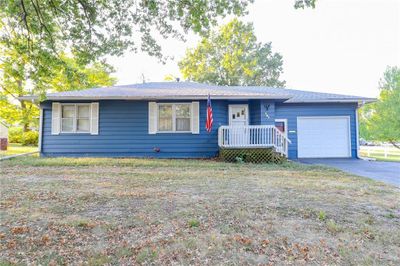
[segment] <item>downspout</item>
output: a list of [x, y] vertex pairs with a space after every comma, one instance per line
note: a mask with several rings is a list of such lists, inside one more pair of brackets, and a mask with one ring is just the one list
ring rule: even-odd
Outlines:
[[39, 156], [41, 155], [42, 149], [42, 142], [43, 126], [43, 108], [40, 104], [39, 109], [40, 107], [39, 112], [40, 113], [39, 120], [39, 137], [38, 144]]
[[356, 133], [356, 157], [357, 159], [361, 159], [359, 155], [359, 151], [360, 147], [359, 142], [359, 126], [358, 111], [365, 103], [365, 101], [362, 101], [357, 107], [355, 111]]

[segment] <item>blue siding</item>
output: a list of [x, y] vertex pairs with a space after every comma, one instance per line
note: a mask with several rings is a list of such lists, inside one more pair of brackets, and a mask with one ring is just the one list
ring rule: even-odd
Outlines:
[[260, 100], [253, 100], [249, 102], [249, 117], [250, 121], [249, 124], [252, 125], [260, 125], [261, 123], [261, 109]]
[[[288, 119], [288, 136], [292, 143], [289, 146], [289, 159], [296, 159], [297, 157], [297, 117], [302, 116], [350, 116], [351, 143], [352, 156], [354, 159], [357, 155], [356, 138], [356, 126], [355, 115], [357, 104], [355, 103], [346, 103], [341, 104], [335, 103], [313, 104], [289, 104], [277, 103], [275, 110], [275, 119]], [[290, 133], [290, 131], [295, 131], [296, 133]]]
[[[206, 109], [206, 101], [200, 101], [200, 134], [182, 133], [163, 133], [152, 135], [148, 134], [148, 101], [124, 101], [108, 100], [110, 101], [99, 101], [99, 135], [81, 134], [72, 134], [62, 133], [59, 135], [51, 135], [51, 103], [47, 102], [43, 104], [44, 110], [44, 122], [42, 146], [42, 155], [47, 156], [108, 156], [121, 157], [130, 156], [183, 158], [190, 157], [195, 158], [216, 156], [218, 150], [218, 140], [217, 133], [219, 125], [228, 125], [228, 101], [212, 101], [213, 109], [214, 125], [211, 133], [207, 133], [205, 129]], [[153, 150], [157, 147], [161, 149], [158, 153]]]
[[275, 113], [275, 102], [270, 100], [253, 100], [249, 102], [250, 124], [251, 125], [274, 125]]
[[274, 102], [270, 100], [265, 100], [260, 102], [261, 106], [260, 105], [261, 115], [261, 125], [274, 125], [275, 123], [275, 102]]
[[[212, 133], [207, 133], [205, 129], [206, 109], [206, 101], [200, 101], [200, 134], [180, 133], [163, 133], [152, 135], [148, 134], [148, 101], [141, 101], [106, 100], [108, 101], [100, 101], [99, 120], [99, 135], [81, 134], [69, 134], [51, 135], [51, 102], [43, 102], [43, 125], [42, 156], [77, 156], [142, 157], [177, 158], [191, 158], [212, 157], [218, 154], [218, 139], [217, 132], [219, 126], [228, 124], [228, 105], [249, 103], [250, 123], [254, 125], [261, 124], [273, 124], [274, 119], [284, 118], [288, 119], [288, 131], [296, 131], [296, 133], [287, 132], [292, 143], [289, 147], [289, 158], [293, 159], [297, 158], [297, 116], [331, 116], [346, 115], [350, 116], [351, 130], [352, 156], [356, 158], [356, 125], [355, 118], [356, 104], [286, 104], [264, 100], [238, 101], [212, 100], [214, 123]], [[160, 148], [160, 153], [155, 152], [153, 148]], [[269, 104], [269, 110], [265, 109]], [[269, 117], [265, 116], [266, 111]]]

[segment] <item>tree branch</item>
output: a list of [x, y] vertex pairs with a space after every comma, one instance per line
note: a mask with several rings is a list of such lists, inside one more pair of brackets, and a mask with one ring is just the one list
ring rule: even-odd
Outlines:
[[31, 2], [33, 6], [38, 17], [38, 18], [41, 28], [45, 28], [43, 29], [48, 33], [54, 48], [54, 40], [52, 34], [46, 25], [44, 21], [44, 18], [41, 12], [40, 7], [38, 2], [36, 0], [37, 6], [35, 5], [34, 0], [31, 0]]
[[23, 15], [22, 19], [24, 22], [26, 29], [28, 33], [27, 37], [28, 39], [28, 45], [30, 46], [31, 41], [30, 34], [31, 34], [29, 25], [28, 24], [27, 18], [28, 14], [27, 9], [26, 11], [24, 0], [21, 0], [21, 4], [23, 11]]
[[89, 28], [89, 32], [90, 42], [92, 42], [93, 29], [92, 24], [90, 18], [88, 14], [86, 5], [81, 1], [83, 0], [78, 0], [78, 2], [82, 7], [85, 17], [88, 23]]
[[6, 87], [0, 86], [2, 90], [3, 90], [14, 98], [14, 99], [19, 100], [18, 98], [19, 97], [15, 95], [5, 88]]
[[51, 47], [51, 48], [58, 58], [62, 58], [61, 57], [55, 47], [55, 43], [56, 44], [52, 34], [45, 23], [45, 20], [41, 11], [41, 8], [37, 0], [36, 1], [37, 6], [36, 4], [35, 6], [34, 0], [31, 0], [31, 2], [33, 6], [38, 17], [39, 23], [41, 28], [43, 28], [47, 33], [50, 39]]
[[400, 149], [400, 146], [393, 140], [389, 140], [389, 141], [395, 148]]

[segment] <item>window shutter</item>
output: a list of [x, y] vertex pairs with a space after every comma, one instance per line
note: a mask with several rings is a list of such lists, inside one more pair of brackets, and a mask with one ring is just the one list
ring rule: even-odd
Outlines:
[[51, 134], [54, 135], [58, 135], [60, 134], [61, 118], [61, 104], [57, 102], [53, 102], [52, 105], [52, 117]]
[[192, 102], [192, 134], [199, 134], [199, 127], [200, 129], [199, 122], [199, 102]]
[[155, 102], [149, 102], [148, 121], [148, 133], [151, 134], [156, 134], [157, 130], [157, 103]]
[[98, 102], [95, 102], [91, 103], [91, 109], [90, 130], [90, 134], [93, 135], [98, 135], [99, 131], [99, 104]]

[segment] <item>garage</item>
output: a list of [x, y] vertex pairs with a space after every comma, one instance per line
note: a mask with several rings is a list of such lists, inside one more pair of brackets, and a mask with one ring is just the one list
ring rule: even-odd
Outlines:
[[349, 116], [315, 116], [311, 117], [298, 117], [297, 120], [298, 144], [298, 158], [338, 158], [351, 157], [350, 119]]

